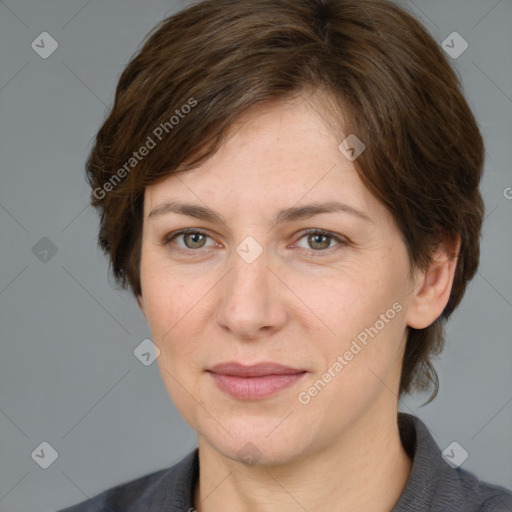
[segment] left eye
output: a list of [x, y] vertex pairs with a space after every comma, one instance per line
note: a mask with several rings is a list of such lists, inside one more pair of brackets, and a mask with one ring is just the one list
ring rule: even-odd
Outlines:
[[311, 250], [315, 252], [321, 252], [327, 249], [331, 249], [331, 242], [334, 241], [338, 242], [338, 245], [347, 245], [347, 242], [341, 238], [334, 235], [328, 232], [320, 230], [311, 230], [306, 232], [301, 236], [299, 240], [306, 238], [309, 247], [305, 248]]

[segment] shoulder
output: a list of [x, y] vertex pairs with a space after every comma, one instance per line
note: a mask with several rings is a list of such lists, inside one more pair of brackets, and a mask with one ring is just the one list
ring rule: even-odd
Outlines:
[[168, 468], [162, 469], [108, 489], [95, 496], [75, 505], [60, 510], [57, 512], [149, 512], [163, 510], [165, 505], [165, 510], [172, 512], [186, 506], [193, 490], [193, 483], [197, 477], [197, 448], [179, 462]]
[[512, 491], [504, 487], [480, 480], [475, 474], [460, 467], [454, 467], [447, 462], [427, 427], [419, 418], [405, 413], [399, 413], [399, 425], [402, 442], [412, 461], [412, 470], [404, 490], [393, 512], [435, 512], [439, 511], [462, 512], [512, 512]]
[[503, 494], [501, 493], [483, 502], [478, 512], [512, 512], [512, 494], [510, 491]]
[[61, 510], [58, 512], [112, 512], [124, 510], [129, 511], [135, 510], [144, 505], [148, 495], [148, 491], [164, 478], [171, 469], [165, 469], [144, 476], [104, 491], [92, 498], [67, 508]]
[[472, 505], [475, 512], [512, 512], [512, 491], [504, 487], [480, 480], [475, 474], [460, 468], [455, 471], [459, 483], [461, 496], [466, 500], [468, 504]]
[[450, 491], [457, 494], [465, 505], [465, 510], [469, 510], [477, 512], [512, 512], [512, 491], [503, 487], [489, 483], [479, 479], [476, 475], [464, 469], [460, 468], [455, 469], [447, 468], [454, 475], [446, 483], [445, 493]]

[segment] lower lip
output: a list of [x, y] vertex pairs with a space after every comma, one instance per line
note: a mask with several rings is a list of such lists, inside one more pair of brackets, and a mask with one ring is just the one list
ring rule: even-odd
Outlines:
[[238, 399], [249, 400], [254, 400], [266, 398], [292, 385], [302, 378], [306, 372], [293, 374], [275, 375], [269, 375], [258, 377], [243, 377], [227, 375], [223, 375], [209, 372], [219, 388], [221, 390], [233, 397]]

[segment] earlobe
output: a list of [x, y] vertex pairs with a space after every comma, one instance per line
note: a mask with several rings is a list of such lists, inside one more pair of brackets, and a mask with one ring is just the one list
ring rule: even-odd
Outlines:
[[419, 276], [418, 284], [414, 292], [414, 297], [408, 310], [406, 319], [407, 325], [416, 329], [423, 329], [429, 326], [441, 315], [449, 300], [458, 259], [458, 255], [460, 247], [460, 234], [455, 239], [445, 240], [441, 243], [436, 252], [429, 269], [423, 272]]

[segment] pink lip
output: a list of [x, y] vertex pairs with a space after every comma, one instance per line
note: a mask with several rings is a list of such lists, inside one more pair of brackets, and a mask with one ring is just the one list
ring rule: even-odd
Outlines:
[[274, 363], [266, 362], [248, 366], [233, 362], [230, 362], [217, 365], [208, 370], [218, 387], [224, 392], [235, 398], [248, 400], [261, 399], [268, 397], [287, 387], [292, 385], [305, 375], [306, 371], [300, 369], [288, 367]]

